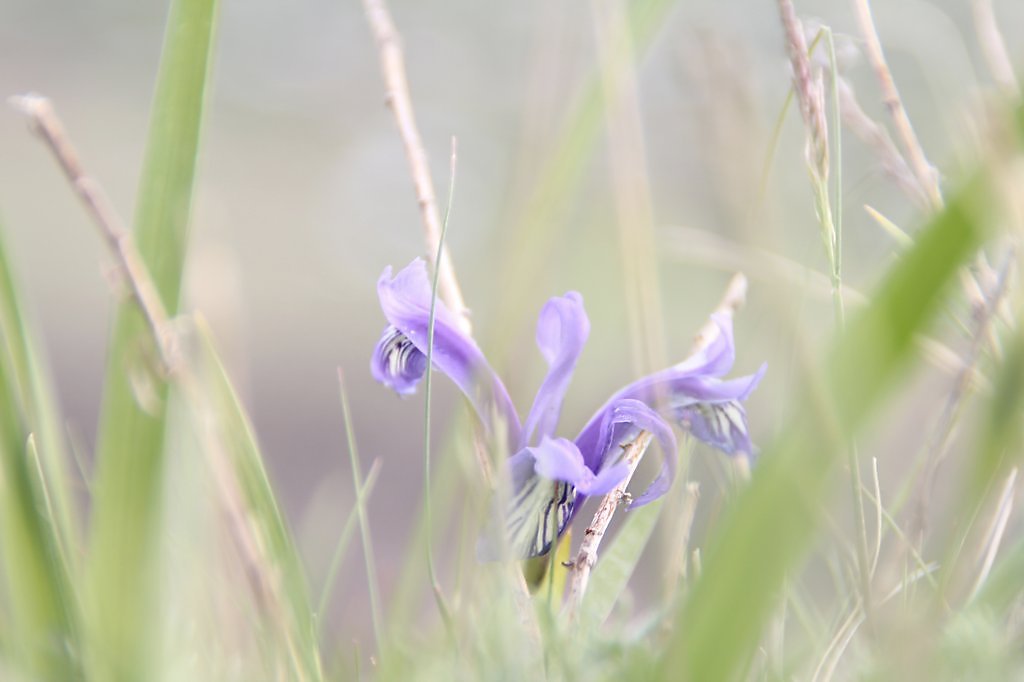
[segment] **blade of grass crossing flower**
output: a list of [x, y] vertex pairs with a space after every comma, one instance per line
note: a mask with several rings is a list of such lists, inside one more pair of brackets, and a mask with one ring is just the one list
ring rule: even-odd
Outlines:
[[353, 477], [353, 485], [357, 495], [356, 508], [363, 548], [367, 585], [370, 601], [372, 622], [378, 650], [382, 650], [386, 643], [382, 636], [382, 624], [378, 582], [372, 538], [365, 501], [358, 496], [358, 492], [363, 480], [355, 436], [343, 374], [339, 368], [338, 374], [340, 394], [346, 437]]
[[264, 561], [270, 564], [269, 569], [277, 578], [288, 621], [278, 624], [287, 639], [295, 643], [299, 650], [289, 652], [303, 679], [314, 680], [321, 677], [316, 623], [310, 600], [304, 567], [292, 534], [281, 512], [263, 462], [263, 457], [249, 418], [236, 393], [214, 346], [211, 333], [205, 321], [200, 316], [195, 321], [202, 352], [201, 367], [203, 371], [204, 391], [210, 400], [211, 410], [217, 417], [218, 430], [241, 491], [248, 523], [259, 542]]
[[[110, 347], [98, 446], [89, 579], [95, 677], [110, 680], [144, 680], [158, 640], [161, 618], [156, 614], [154, 572], [155, 540], [159, 535], [159, 515], [167, 384], [153, 374], [153, 400], [144, 408], [134, 390], [131, 377], [146, 373], [145, 326], [140, 314], [127, 300], [119, 308]], [[169, 315], [177, 311], [199, 140], [200, 126], [214, 32], [216, 0], [174, 0], [169, 14], [152, 110], [148, 142], [137, 197], [135, 221], [137, 245]]]
[[[913, 340], [943, 302], [945, 289], [960, 265], [979, 245], [986, 229], [986, 187], [979, 175], [966, 185], [922, 233], [918, 241], [890, 271], [873, 302], [845, 327], [828, 358], [821, 376], [809, 376], [802, 404], [819, 414], [802, 414], [761, 457], [750, 486], [736, 499], [704, 555], [703, 572], [680, 610], [676, 646], [669, 646], [662, 671], [682, 671], [687, 679], [735, 680], [750, 660], [788, 572], [797, 566], [815, 530], [832, 469], [847, 440], [862, 426], [870, 411], [878, 408], [890, 385], [911, 356]], [[744, 618], [734, 617], [737, 604], [744, 608]]]

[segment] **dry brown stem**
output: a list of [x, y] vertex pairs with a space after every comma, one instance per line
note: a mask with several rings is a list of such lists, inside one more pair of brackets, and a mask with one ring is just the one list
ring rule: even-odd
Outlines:
[[[569, 572], [568, 606], [571, 619], [579, 617], [581, 603], [589, 581], [590, 574], [597, 560], [597, 551], [619, 505], [626, 497], [626, 489], [643, 455], [649, 446], [653, 435], [646, 431], [641, 431], [638, 437], [627, 447], [622, 459], [629, 467], [627, 476], [613, 490], [603, 497], [591, 522], [585, 531], [576, 557]], [[674, 456], [674, 453], [665, 453], [666, 456]]]
[[172, 342], [166, 312], [158, 292], [135, 246], [131, 233], [112, 206], [101, 186], [85, 173], [78, 154], [67, 135], [49, 100], [41, 95], [30, 93], [10, 98], [10, 103], [28, 117], [31, 130], [47, 144], [72, 187], [92, 217], [101, 235], [116, 258], [120, 269], [150, 330], [165, 369], [171, 371], [177, 364], [175, 346]]
[[11, 103], [29, 118], [31, 129], [47, 144], [70, 183], [92, 217], [102, 237], [114, 256], [121, 275], [127, 282], [136, 306], [145, 319], [167, 378], [173, 380], [191, 410], [198, 436], [209, 456], [208, 463], [218, 490], [227, 528], [238, 552], [242, 570], [257, 602], [266, 612], [270, 620], [280, 626], [288, 645], [289, 654], [295, 656], [291, 619], [286, 614], [279, 576], [266, 555], [265, 543], [253, 519], [219, 427], [197, 376], [179, 351], [178, 335], [167, 314], [151, 276], [124, 222], [113, 207], [99, 183], [85, 173], [79, 156], [49, 100], [36, 93], [11, 98]]
[[808, 48], [802, 24], [797, 17], [791, 0], [779, 0], [779, 8], [786, 39], [786, 45], [793, 71], [794, 89], [808, 134], [808, 160], [812, 171], [822, 183], [827, 182], [829, 171], [829, 154], [828, 129], [824, 106], [824, 89], [822, 76], [813, 74], [808, 55]]
[[853, 0], [855, 11], [865, 45], [867, 56], [875, 72], [882, 94], [883, 101], [889, 111], [896, 129], [897, 134], [903, 145], [911, 168], [920, 185], [926, 192], [933, 209], [940, 209], [943, 204], [936, 171], [928, 161], [907, 114], [885, 57], [875, 25], [868, 0]]
[[[415, 117], [407, 80], [404, 56], [399, 35], [384, 0], [363, 0], [364, 10], [377, 45], [386, 91], [386, 101], [394, 116], [408, 161], [425, 233], [427, 254], [431, 263], [435, 259], [441, 246], [442, 223], [431, 173], [425, 150]], [[467, 308], [457, 281], [448, 249], [444, 246], [439, 265], [439, 279], [440, 297], [456, 316], [463, 331], [468, 333], [471, 327]]]
[[1005, 93], [1013, 97], [1019, 97], [1020, 89], [1009, 54], [995, 15], [991, 0], [972, 0], [972, 10], [981, 48], [987, 64], [993, 77]]

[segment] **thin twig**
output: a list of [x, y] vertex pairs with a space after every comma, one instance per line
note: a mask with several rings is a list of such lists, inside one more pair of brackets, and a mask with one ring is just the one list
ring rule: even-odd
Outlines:
[[[11, 98], [10, 102], [29, 118], [31, 130], [47, 144], [67, 178], [92, 217], [100, 233], [116, 260], [116, 264], [132, 293], [132, 299], [145, 320], [157, 349], [159, 362], [167, 380], [172, 380], [185, 397], [185, 404], [192, 409], [199, 438], [208, 452], [210, 469], [219, 491], [222, 510], [237, 551], [242, 572], [248, 580], [255, 599], [265, 609], [270, 620], [281, 627], [285, 643], [299, 679], [306, 679], [295, 646], [292, 619], [286, 615], [279, 576], [266, 556], [266, 543], [254, 525], [234, 468], [230, 466], [223, 435], [213, 419], [198, 378], [179, 350], [178, 334], [167, 314], [151, 276], [129, 232], [100, 185], [85, 173], [79, 156], [49, 100], [36, 93]], [[310, 673], [319, 676], [319, 659]]]
[[384, 0], [363, 0], [364, 10], [377, 44], [386, 90], [386, 102], [394, 115], [409, 165], [425, 232], [427, 254], [431, 259], [441, 252], [439, 271], [441, 298], [456, 315], [462, 330], [468, 333], [471, 327], [467, 308], [457, 281], [448, 248], [441, 243], [442, 223], [428, 161], [411, 102], [400, 38]]
[[867, 114], [860, 105], [853, 87], [844, 77], [837, 76], [837, 84], [840, 100], [840, 111], [843, 124], [853, 132], [861, 141], [870, 146], [879, 160], [884, 171], [920, 209], [931, 209], [931, 203], [927, 192], [911, 169], [886, 129]]
[[692, 528], [700, 495], [700, 487], [698, 482], [687, 482], [682, 507], [679, 516], [678, 527], [680, 531], [678, 538], [674, 538], [674, 548], [671, 554], [671, 558], [666, 562], [668, 568], [666, 577], [669, 584], [670, 594], [674, 593], [681, 581], [685, 582], [688, 576], [687, 559], [689, 552]]
[[356, 512], [360, 529], [372, 622], [378, 651], [382, 651], [385, 645], [382, 626], [383, 622], [379, 596], [378, 577], [366, 499], [359, 495], [359, 489], [363, 484], [360, 462], [343, 372], [340, 366], [337, 370], [338, 382], [348, 450], [353, 479], [353, 486], [356, 496]]
[[875, 25], [868, 0], [853, 0], [858, 22], [864, 39], [868, 58], [876, 74], [882, 93], [883, 101], [891, 114], [898, 135], [904, 147], [909, 164], [919, 183], [926, 192], [933, 208], [937, 210], [942, 207], [943, 201], [934, 167], [928, 161], [912, 126], [901, 99], [885, 57]]
[[808, 132], [808, 159], [810, 169], [822, 183], [827, 182], [829, 166], [828, 130], [824, 107], [824, 97], [823, 82], [821, 78], [815, 78], [812, 73], [808, 56], [808, 48], [802, 25], [796, 15], [792, 0], [779, 0], [780, 15], [786, 36], [786, 44], [793, 72], [794, 88], [801, 114]]
[[[597, 560], [597, 551], [619, 504], [627, 496], [625, 491], [652, 438], [652, 434], [642, 430], [637, 438], [626, 448], [622, 461], [629, 466], [627, 475], [613, 490], [603, 497], [599, 506], [585, 532], [575, 560], [570, 568], [567, 606], [570, 621], [579, 617], [581, 603], [586, 590], [590, 574]], [[748, 281], [742, 273], [736, 273], [729, 282], [715, 313], [731, 315], [745, 302]], [[717, 324], [710, 319], [699, 331], [694, 340], [693, 353], [703, 348], [719, 333]], [[675, 456], [675, 453], [665, 453], [666, 456]]]
[[176, 353], [167, 322], [167, 314], [158, 292], [136, 248], [131, 234], [117, 213], [100, 185], [84, 172], [78, 154], [67, 135], [49, 100], [41, 95], [31, 93], [12, 97], [8, 101], [29, 119], [30, 129], [47, 144], [68, 180], [92, 217], [103, 238], [115, 256], [156, 344], [164, 369], [171, 371], [177, 363]]
[[[597, 560], [597, 551], [619, 505], [626, 497], [625, 490], [653, 437], [650, 432], [642, 431], [626, 450], [622, 461], [628, 465], [628, 472], [624, 479], [610, 492], [603, 497], [590, 525], [586, 529], [577, 555], [569, 572], [568, 606], [571, 620], [579, 616], [580, 608], [589, 580], [590, 574]], [[664, 453], [673, 457], [676, 453]]]
[[[729, 281], [717, 307], [713, 314], [725, 314], [731, 316], [745, 303], [748, 286], [748, 280], [742, 272], [736, 272]], [[700, 329], [694, 338], [691, 353], [694, 353], [702, 349], [719, 333], [717, 325], [713, 320], [709, 319]]]
[[975, 309], [975, 323], [970, 347], [964, 361], [964, 365], [957, 376], [925, 451], [926, 460], [920, 484], [912, 534], [921, 546], [927, 530], [930, 506], [940, 467], [947, 455], [958, 418], [966, 397], [972, 384], [973, 376], [996, 311], [1007, 292], [1011, 268], [1014, 261], [1014, 251], [1012, 246], [1006, 255], [993, 289], [987, 295], [981, 295], [985, 305]]
[[1011, 96], [1020, 96], [1020, 87], [1015, 75], [1013, 66], [1004, 40], [999, 28], [991, 0], [973, 0], [972, 9], [979, 41], [986, 62], [993, 77], [1005, 93]]
[[1015, 485], [1018, 473], [1018, 468], [1014, 467], [1007, 477], [996, 508], [989, 531], [986, 535], [987, 540], [982, 548], [983, 552], [978, 574], [970, 593], [967, 602], [973, 601], [987, 579], [993, 565], [1007, 527], [1013, 509], [1015, 493]]
[[[831, 81], [831, 96], [835, 153], [836, 179], [834, 197], [830, 196], [828, 183], [829, 163], [828, 152], [829, 140], [824, 111], [824, 76], [820, 67], [812, 73], [804, 32], [791, 0], [779, 0], [779, 9], [786, 36], [786, 44], [794, 74], [794, 87], [804, 119], [809, 149], [822, 148], [825, 152], [814, 159], [809, 159], [810, 174], [815, 197], [815, 206], [829, 263], [832, 286], [833, 309], [837, 329], [843, 331], [845, 324], [845, 306], [842, 294], [842, 184], [840, 94], [838, 72], [833, 35], [830, 28], [822, 27], [818, 32], [823, 36], [828, 52]], [[857, 532], [856, 558], [861, 584], [861, 594], [866, 610], [870, 615], [872, 602], [866, 518], [862, 499], [858, 492], [862, 486], [860, 467], [856, 443], [851, 441], [845, 448], [853, 493], [854, 515]], [[811, 161], [817, 160], [817, 168]]]

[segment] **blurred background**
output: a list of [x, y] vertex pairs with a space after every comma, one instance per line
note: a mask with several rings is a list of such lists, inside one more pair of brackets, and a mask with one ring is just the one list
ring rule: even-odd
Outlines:
[[[457, 177], [448, 241], [478, 337], [524, 414], [545, 369], [532, 341], [535, 315], [548, 297], [572, 289], [582, 291], [594, 327], [563, 410], [561, 435], [572, 436], [612, 391], [641, 373], [682, 359], [733, 270], [744, 269], [752, 281], [748, 305], [737, 318], [738, 375], [769, 361], [769, 374], [747, 407], [755, 442], [770, 440], [782, 414], [801, 409], [782, 401], [801, 349], [833, 330], [825, 261], [804, 159], [803, 129], [796, 108], [790, 108], [771, 159], [773, 132], [789, 90], [790, 74], [775, 2], [658, 2], [637, 20], [635, 77], [608, 108], [602, 105], [600, 78], [612, 17], [593, 10], [605, 3], [423, 1], [396, 0], [390, 4], [405, 47], [413, 99], [441, 201], [447, 194], [450, 138], [458, 137]], [[251, 414], [316, 590], [322, 580], [353, 497], [335, 368], [344, 370], [364, 469], [378, 457], [382, 468], [370, 508], [383, 592], [390, 594], [420, 507], [423, 398], [401, 400], [371, 380], [367, 360], [384, 324], [376, 299], [375, 281], [386, 264], [401, 267], [424, 251], [421, 224], [399, 137], [386, 106], [377, 53], [358, 1], [223, 2], [198, 180], [184, 307], [208, 317]], [[0, 0], [0, 96], [35, 90], [52, 98], [87, 165], [124, 216], [131, 217], [167, 3], [150, 0]], [[54, 163], [14, 111], [0, 109], [0, 213], [24, 292], [43, 338], [70, 433], [88, 462], [93, 447], [112, 306], [109, 257]], [[979, 48], [969, 0], [888, 0], [875, 3], [875, 20], [905, 103], [927, 154], [947, 178], [955, 178], [974, 131], [970, 122], [993, 82]], [[895, 242], [862, 208], [866, 203], [910, 232], [920, 223], [920, 209], [897, 188], [867, 145], [843, 131], [844, 283], [866, 292], [897, 251]], [[803, 18], [819, 17], [836, 32], [842, 70], [868, 116], [887, 121], [874, 78], [859, 52], [857, 24], [846, 1], [798, 1]], [[337, 589], [335, 629], [340, 638], [365, 637], [367, 600], [359, 561], [348, 558]], [[650, 276], [658, 328], [630, 335], [636, 311], [623, 268], [635, 256]], [[921, 435], [904, 413], [899, 424], [879, 423], [876, 438], [883, 471], [902, 472], [901, 445]], [[1024, 63], [1024, 3], [994, 0], [993, 7], [1016, 64]], [[938, 368], [901, 396], [908, 414], [930, 419], [938, 411], [928, 392], [953, 380]], [[437, 457], [442, 459], [459, 399], [450, 384], [436, 383]], [[715, 500], [714, 454], [697, 449], [691, 474]]]

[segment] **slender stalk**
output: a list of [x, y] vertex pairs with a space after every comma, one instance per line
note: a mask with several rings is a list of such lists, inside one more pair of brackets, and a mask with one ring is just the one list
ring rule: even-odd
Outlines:
[[996, 81], [1005, 93], [1011, 96], [1020, 96], [1020, 86], [1016, 78], [1012, 61], [1010, 57], [993, 8], [991, 0], [973, 0], [971, 4], [977, 33], [980, 45], [989, 69]]
[[[424, 432], [424, 502], [427, 528], [432, 530], [433, 522], [431, 495], [431, 403], [433, 371], [434, 336], [436, 317], [436, 308], [444, 242], [447, 232], [454, 194], [457, 153], [457, 141], [453, 136], [451, 143], [450, 178], [448, 202], [440, 235], [434, 263], [431, 298], [428, 325], [425, 383]], [[438, 607], [444, 621], [451, 631], [451, 619], [437, 577], [434, 560], [432, 534], [429, 529], [426, 538], [426, 555], [429, 577]]]
[[903, 145], [911, 168], [919, 183], [925, 190], [935, 211], [943, 206], [943, 200], [934, 168], [928, 161], [907, 114], [885, 57], [874, 22], [870, 5], [868, 0], [853, 0], [857, 20], [860, 27], [868, 59], [874, 70], [882, 92], [883, 101], [889, 111], [896, 129], [897, 134]]
[[363, 547], [365, 569], [367, 576], [367, 586], [370, 602], [372, 623], [378, 650], [382, 650], [384, 645], [382, 634], [382, 623], [375, 557], [365, 502], [358, 492], [363, 481], [348, 399], [342, 370], [338, 368], [338, 376], [342, 408], [348, 448], [353, 476], [353, 484], [356, 495], [356, 507]]
[[[652, 439], [652, 433], [643, 430], [626, 450], [622, 461], [628, 465], [628, 474], [613, 490], [603, 497], [590, 525], [586, 529], [577, 555], [570, 569], [568, 593], [568, 606], [571, 622], [579, 617], [580, 610], [591, 572], [597, 560], [597, 551], [619, 505], [627, 496], [626, 489]], [[667, 457], [676, 453], [666, 453]]]
[[937, 480], [938, 472], [949, 451], [954, 430], [973, 380], [979, 360], [995, 314], [1007, 293], [1011, 269], [1014, 259], [1014, 250], [1012, 246], [1005, 257], [993, 289], [981, 298], [986, 303], [975, 311], [975, 323], [970, 335], [971, 343], [964, 360], [964, 364], [956, 379], [923, 454], [925, 458], [914, 516], [913, 534], [919, 548], [923, 543], [927, 528], [932, 496]]
[[222, 435], [209, 416], [209, 408], [194, 370], [180, 351], [180, 334], [168, 317], [152, 277], [123, 222], [98, 183], [85, 173], [78, 154], [49, 100], [39, 95], [25, 95], [11, 100], [28, 117], [32, 128], [46, 143], [93, 219], [101, 235], [114, 256], [121, 275], [127, 282], [136, 306], [146, 321], [158, 354], [157, 360], [167, 379], [172, 380], [184, 397], [199, 432], [200, 439], [209, 455], [209, 467], [215, 481], [230, 534], [238, 551], [255, 597], [271, 622], [280, 627], [284, 646], [297, 679], [320, 679], [319, 659], [315, 657], [307, 670], [295, 649], [294, 633], [285, 611], [276, 571], [266, 555], [265, 544], [254, 526], [236, 473], [231, 464]]
[[176, 354], [166, 327], [167, 313], [154, 283], [147, 271], [130, 232], [112, 205], [99, 183], [85, 173], [79, 157], [49, 99], [33, 92], [26, 95], [11, 97], [9, 101], [29, 119], [31, 129], [46, 143], [67, 179], [93, 219], [102, 237], [118, 261], [118, 265], [148, 326], [166, 370], [171, 370]]
[[355, 505], [343, 525], [324, 582], [316, 613], [320, 624], [321, 624], [329, 606], [331, 596], [338, 572], [354, 531], [358, 522], [358, 509], [363, 500], [367, 499], [372, 492], [381, 468], [381, 459], [376, 459], [371, 466], [366, 478], [357, 489]]
[[[807, 159], [822, 237], [829, 265], [834, 316], [837, 330], [842, 331], [845, 326], [845, 308], [842, 293], [842, 214], [841, 129], [838, 78], [833, 35], [828, 27], [822, 29], [830, 62], [832, 125], [834, 136], [835, 189], [834, 210], [828, 182], [832, 161], [829, 156], [829, 131], [824, 111], [823, 75], [812, 70], [802, 26], [791, 0], [779, 0], [779, 9], [785, 33], [787, 47], [794, 74], [794, 86], [807, 132], [807, 147], [816, 152]], [[866, 613], [871, 614], [871, 580], [866, 518], [861, 490], [863, 486], [856, 443], [849, 443], [846, 448], [857, 536], [856, 553], [862, 601]]]
[[979, 560], [979, 571], [966, 602], [973, 601], [989, 576], [1008, 524], [1013, 510], [1015, 493], [1015, 485], [1019, 469], [1013, 466], [1004, 484], [989, 529], [986, 535], [986, 541], [980, 550], [982, 554]]
[[363, 0], [364, 11], [376, 41], [386, 89], [386, 101], [394, 116], [408, 161], [425, 233], [427, 254], [432, 258], [437, 254], [438, 272], [440, 283], [441, 298], [456, 316], [463, 331], [469, 333], [471, 326], [466, 305], [456, 278], [450, 255], [443, 243], [443, 227], [426, 153], [415, 117], [410, 95], [400, 37], [384, 0]]
[[618, 230], [630, 342], [637, 371], [645, 374], [665, 365], [664, 332], [658, 283], [658, 262], [653, 231], [653, 208], [631, 30], [623, 0], [591, 0], [598, 51], [602, 91], [606, 112], [605, 120], [608, 143], [610, 186]]

